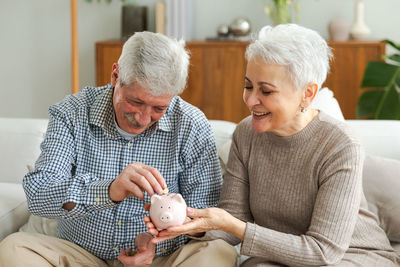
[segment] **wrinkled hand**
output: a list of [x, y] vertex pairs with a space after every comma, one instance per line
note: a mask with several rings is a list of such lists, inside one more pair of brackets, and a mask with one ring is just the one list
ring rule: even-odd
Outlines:
[[[157, 230], [155, 226], [152, 222], [150, 217], [149, 216], [145, 216], [144, 219], [144, 221], [146, 225], [148, 232], [154, 236], [158, 236], [159, 235], [159, 231]], [[149, 203], [148, 203], [144, 205], [144, 209], [147, 211], [151, 210], [150, 209], [151, 204]]]
[[187, 222], [182, 225], [178, 226], [173, 226], [169, 227], [165, 230], [159, 232], [155, 229], [153, 224], [151, 222], [150, 218], [145, 218], [146, 225], [150, 233], [156, 236], [151, 242], [158, 243], [168, 239], [171, 239], [183, 234], [194, 236], [198, 235], [211, 230], [229, 230], [233, 226], [236, 221], [239, 221], [223, 209], [217, 208], [196, 209], [188, 207], [187, 210], [187, 215], [191, 218], [193, 218], [193, 220]]
[[[165, 231], [167, 230], [159, 231], [158, 231], [154, 224], [153, 224], [151, 219], [149, 216], [145, 216], [144, 219], [148, 232], [154, 236], [159, 236], [160, 233]], [[181, 234], [176, 234], [175, 236], [171, 235], [170, 237], [157, 242], [153, 240], [151, 241], [155, 244], [168, 239], [172, 239], [180, 235]], [[150, 210], [151, 203], [148, 203], [144, 205], [144, 209], [148, 211]], [[191, 219], [188, 217], [186, 217], [185, 223], [190, 221]], [[197, 233], [191, 233], [194, 235]]]
[[135, 196], [142, 200], [144, 199], [144, 195], [143, 191], [146, 191], [151, 197], [154, 193], [163, 194], [163, 189], [167, 187], [165, 180], [161, 174], [158, 170], [150, 166], [148, 166], [139, 162], [136, 162], [128, 165], [120, 174], [111, 184], [109, 188], [109, 194], [110, 198], [114, 201], [121, 201], [128, 197]]
[[151, 265], [155, 254], [155, 244], [150, 241], [154, 238], [148, 233], [141, 233], [136, 237], [135, 244], [136, 250], [137, 250], [135, 255], [131, 256], [131, 247], [126, 250], [121, 250], [120, 254], [118, 258], [124, 265], [124, 267], [147, 267]]

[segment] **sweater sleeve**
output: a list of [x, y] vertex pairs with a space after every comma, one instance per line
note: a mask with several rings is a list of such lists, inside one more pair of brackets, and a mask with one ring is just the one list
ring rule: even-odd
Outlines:
[[318, 191], [315, 201], [310, 226], [304, 234], [296, 235], [280, 232], [260, 226], [251, 222], [247, 223], [245, 237], [242, 243], [241, 253], [245, 255], [264, 258], [268, 261], [279, 262], [291, 266], [314, 266], [329, 265], [337, 263], [341, 260], [350, 244], [351, 239], [357, 219], [362, 193], [362, 178], [363, 154], [359, 144], [354, 143], [345, 145], [341, 144], [339, 149], [326, 158], [320, 170], [318, 180]]
[[[238, 143], [243, 139], [237, 136], [241, 135], [235, 130], [232, 140], [227, 167], [227, 171], [224, 176], [223, 184], [219, 204], [218, 202], [218, 207], [224, 209], [230, 213], [230, 214], [239, 219], [246, 222], [253, 222], [254, 220], [250, 212], [249, 199], [249, 186], [246, 162], [242, 160], [241, 154], [247, 152], [239, 151]], [[240, 243], [240, 239], [221, 230], [208, 231], [202, 238], [198, 238], [190, 237], [199, 240], [209, 240], [222, 239], [232, 245], [236, 245]], [[240, 125], [237, 129], [241, 129]]]
[[239, 148], [245, 147], [239, 144], [244, 140], [248, 140], [249, 136], [242, 137], [247, 134], [246, 131], [240, 131], [243, 129], [242, 125], [239, 125], [233, 135], [227, 166], [227, 170], [224, 177], [220, 200], [218, 206], [229, 212], [230, 214], [239, 219], [246, 222], [253, 222], [254, 220], [250, 211], [249, 196], [249, 179], [247, 169], [247, 161], [243, 155], [249, 154], [247, 150], [241, 152]]
[[[249, 189], [248, 176], [245, 164], [247, 163], [242, 160], [241, 151], [240, 153], [238, 143], [243, 139], [239, 135], [238, 130], [242, 127], [239, 125], [233, 135], [227, 167], [227, 171], [224, 176], [220, 199], [217, 207], [224, 209], [230, 213], [230, 214], [239, 219], [246, 222], [254, 222], [250, 211], [248, 196], [249, 194]], [[190, 238], [198, 240], [209, 240], [222, 239], [232, 245], [236, 245], [240, 243], [240, 239], [221, 230], [208, 231], [203, 237], [198, 238], [190, 236]]]

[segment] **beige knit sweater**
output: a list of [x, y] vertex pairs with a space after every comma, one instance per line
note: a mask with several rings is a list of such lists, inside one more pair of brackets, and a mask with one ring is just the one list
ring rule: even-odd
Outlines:
[[[377, 219], [367, 208], [367, 203], [362, 190], [362, 179], [363, 153], [360, 144], [345, 124], [336, 120], [321, 111], [318, 116], [300, 132], [290, 137], [280, 137], [270, 133], [257, 133], [252, 129], [250, 116], [241, 122], [234, 133], [219, 206], [247, 223], [245, 235], [241, 248], [241, 254], [251, 256], [246, 266], [250, 266], [256, 262], [271, 262], [292, 266], [316, 266], [351, 263], [362, 266], [400, 266], [400, 260], [392, 248], [383, 230], [378, 226]], [[226, 234], [213, 232], [205, 236], [223, 237], [226, 241], [233, 238]]]

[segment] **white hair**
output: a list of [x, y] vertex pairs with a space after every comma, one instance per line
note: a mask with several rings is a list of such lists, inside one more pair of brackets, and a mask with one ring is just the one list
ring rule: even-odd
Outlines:
[[261, 58], [265, 63], [282, 65], [287, 67], [288, 73], [294, 85], [296, 90], [302, 88], [311, 82], [317, 83], [320, 89], [325, 80], [329, 69], [329, 63], [332, 56], [331, 48], [327, 44], [325, 40], [315, 31], [295, 24], [281, 24], [275, 27], [269, 26], [263, 27], [258, 34], [258, 38], [249, 45], [246, 51], [246, 57], [248, 61], [255, 58]]
[[137, 32], [126, 41], [123, 47], [121, 55], [118, 61], [119, 69], [119, 81], [121, 85], [128, 85], [137, 82], [146, 90], [151, 94], [155, 96], [166, 94], [173, 95], [178, 95], [184, 90], [188, 74], [189, 55], [185, 48], [185, 44], [183, 40], [179, 41], [169, 38], [164, 35], [158, 33], [144, 32]]

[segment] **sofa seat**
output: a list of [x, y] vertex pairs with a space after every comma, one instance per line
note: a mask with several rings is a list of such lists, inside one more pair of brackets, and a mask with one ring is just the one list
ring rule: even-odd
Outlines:
[[27, 204], [25, 194], [21, 184], [13, 183], [1, 183], [0, 190], [0, 229], [1, 227], [0, 236], [0, 240], [12, 233], [17, 231], [28, 219], [30, 214], [27, 208]]

